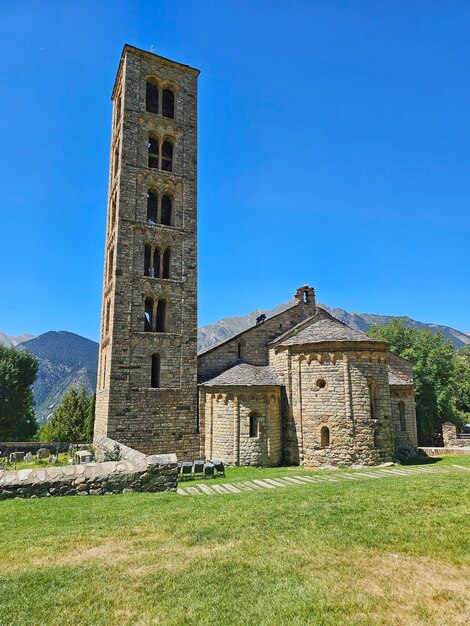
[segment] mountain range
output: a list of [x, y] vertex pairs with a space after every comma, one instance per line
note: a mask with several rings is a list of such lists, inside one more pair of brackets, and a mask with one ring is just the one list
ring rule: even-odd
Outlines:
[[40, 424], [46, 423], [54, 409], [71, 386], [85, 389], [89, 395], [95, 391], [96, 383], [98, 355], [98, 343], [76, 334], [64, 331], [50, 331], [32, 339], [22, 342], [15, 347], [18, 349], [25, 350], [33, 354], [37, 357], [39, 364], [38, 376], [33, 386], [36, 418]]
[[[71, 386], [84, 387], [89, 394], [93, 393], [96, 385], [98, 353], [99, 343], [66, 331], [49, 331], [37, 337], [28, 334], [13, 336], [0, 332], [0, 344], [28, 351], [35, 355], [39, 362], [38, 376], [33, 388], [36, 405], [36, 416], [40, 424], [45, 423], [63, 396]], [[278, 314], [293, 304], [294, 299], [269, 310], [256, 310], [243, 316], [224, 318], [213, 324], [203, 326], [198, 329], [198, 351], [241, 332], [255, 323], [258, 316], [264, 313], [268, 317]], [[385, 324], [391, 320], [391, 316], [364, 313], [348, 312], [339, 308], [333, 308], [319, 304], [336, 318], [355, 329], [366, 332], [373, 323]], [[458, 349], [470, 344], [470, 334], [449, 327], [407, 319], [408, 326], [431, 330], [434, 334], [439, 332]]]
[[28, 334], [24, 334], [19, 336], [15, 336], [7, 335], [6, 333], [0, 332], [0, 343], [8, 347], [12, 347], [16, 346], [21, 343], [34, 338], [36, 336]]
[[[198, 329], [198, 350], [204, 349], [215, 343], [226, 339], [244, 330], [255, 323], [258, 316], [265, 313], [268, 318], [277, 314], [295, 304], [293, 299], [270, 310], [256, 310], [244, 316], [224, 318], [213, 324], [203, 326]], [[365, 313], [349, 312], [340, 308], [333, 308], [323, 304], [318, 304], [339, 320], [351, 327], [366, 333], [372, 324], [386, 324], [394, 318], [391, 316]], [[460, 348], [470, 343], [470, 333], [462, 332], [447, 326], [421, 322], [407, 318], [407, 324], [411, 327], [430, 330], [434, 333], [440, 333], [453, 344], [456, 349]]]

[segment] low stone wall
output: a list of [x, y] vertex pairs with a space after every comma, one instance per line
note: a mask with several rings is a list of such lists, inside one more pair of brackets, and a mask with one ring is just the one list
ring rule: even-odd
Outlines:
[[470, 447], [470, 439], [466, 437], [459, 437], [459, 433], [456, 425], [450, 422], [442, 424], [443, 442], [445, 447]]
[[51, 454], [68, 452], [70, 444], [68, 443], [33, 442], [0, 442], [0, 456], [9, 456], [10, 453], [17, 451], [27, 453], [37, 454], [37, 451], [41, 448], [46, 448], [51, 451]]
[[[177, 455], [148, 456], [119, 444], [121, 460], [69, 466], [56, 466], [43, 469], [24, 469], [0, 474], [0, 499], [17, 498], [32, 498], [71, 495], [109, 495], [134, 491], [144, 492], [175, 491], [177, 487]], [[99, 457], [103, 458], [106, 451], [114, 451], [117, 442], [101, 436], [95, 442]]]
[[464, 447], [450, 447], [419, 447], [418, 449], [423, 452], [426, 456], [433, 457], [438, 457], [448, 455], [461, 455], [470, 454], [470, 446]]

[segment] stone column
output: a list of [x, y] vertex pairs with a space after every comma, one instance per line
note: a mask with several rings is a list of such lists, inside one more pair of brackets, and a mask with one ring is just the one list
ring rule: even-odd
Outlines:
[[265, 458], [265, 463], [270, 465], [271, 455], [271, 416], [269, 399], [267, 394], [263, 396], [264, 404], [265, 426], [265, 434], [266, 432], [265, 441]]
[[453, 446], [457, 437], [457, 430], [456, 425], [450, 422], [445, 422], [442, 426], [443, 439], [444, 447]]
[[233, 449], [234, 461], [234, 465], [239, 466], [240, 462], [240, 404], [239, 400], [236, 395], [233, 400], [234, 412], [234, 444]]
[[297, 359], [297, 365], [298, 369], [297, 374], [298, 389], [297, 402], [297, 415], [300, 433], [299, 449], [300, 457], [300, 461], [302, 462], [304, 458], [304, 446], [303, 423], [303, 417], [302, 394], [302, 363], [304, 360]]
[[351, 382], [349, 366], [349, 358], [347, 353], [343, 353], [343, 370], [344, 378], [345, 400], [345, 412], [347, 420], [351, 420], [354, 427], [354, 420], [353, 405], [351, 395]]

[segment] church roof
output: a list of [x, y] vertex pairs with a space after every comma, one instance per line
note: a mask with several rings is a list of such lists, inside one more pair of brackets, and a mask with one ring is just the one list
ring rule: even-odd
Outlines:
[[[243, 330], [235, 334], [223, 339], [216, 342], [198, 351], [198, 357], [206, 354], [219, 348], [223, 345], [227, 343], [236, 341], [239, 338], [252, 331], [256, 329], [261, 328], [261, 324], [256, 323]], [[273, 315], [268, 313], [266, 319], [271, 320], [282, 316], [288, 311], [294, 308], [299, 303], [295, 303], [291, 304], [281, 311]]]
[[268, 366], [261, 366], [253, 365], [248, 363], [240, 362], [211, 379], [205, 381], [200, 385], [209, 386], [281, 386], [283, 383], [274, 370]]
[[413, 385], [413, 381], [403, 373], [403, 376], [399, 376], [396, 371], [393, 371], [389, 366], [388, 370], [389, 386], [409, 386]]
[[277, 339], [272, 342], [281, 345], [297, 345], [330, 342], [355, 342], [384, 343], [366, 335], [366, 334], [352, 328], [334, 318], [324, 311], [320, 309], [321, 317], [310, 318], [310, 322], [307, 326], [305, 321], [300, 324], [289, 331], [285, 336]]

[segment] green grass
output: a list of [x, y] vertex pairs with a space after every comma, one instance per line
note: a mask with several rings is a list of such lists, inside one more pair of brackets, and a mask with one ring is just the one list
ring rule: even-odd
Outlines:
[[68, 453], [58, 453], [58, 459], [57, 463], [51, 463], [46, 459], [38, 459], [35, 455], [32, 462], [24, 462], [26, 461], [8, 463], [6, 459], [1, 458], [0, 463], [5, 466], [5, 471], [9, 471], [27, 469], [43, 469], [48, 467], [57, 466], [61, 466], [68, 465], [68, 461], [69, 457]]
[[[336, 469], [314, 469], [301, 466], [286, 466], [282, 467], [229, 467], [225, 469], [226, 477], [216, 476], [209, 478], [183, 478], [179, 480], [180, 487], [184, 487], [202, 484], [217, 484], [241, 482], [247, 480], [282, 477], [289, 476], [306, 475], [335, 476], [336, 473], [351, 473], [368, 471], [368, 469], [349, 470], [340, 468]], [[413, 466], [441, 467], [448, 466], [457, 463], [470, 465], [470, 456], [445, 456], [441, 458], [428, 458], [424, 457], [413, 461], [404, 463], [402, 467]], [[397, 465], [394, 469], [400, 469], [401, 465]], [[374, 468], [369, 468], [371, 472]]]
[[[0, 506], [0, 626], [40, 623], [84, 626], [238, 624], [273, 624], [335, 626], [467, 624], [466, 583], [470, 578], [469, 495], [470, 472], [451, 468], [452, 463], [470, 466], [470, 457], [458, 456], [433, 463], [433, 467], [449, 467], [448, 473], [324, 483], [232, 495], [185, 497], [172, 494], [127, 494], [116, 496], [1, 501]], [[302, 468], [240, 469], [228, 471], [227, 480], [237, 481], [257, 477], [307, 473]]]

